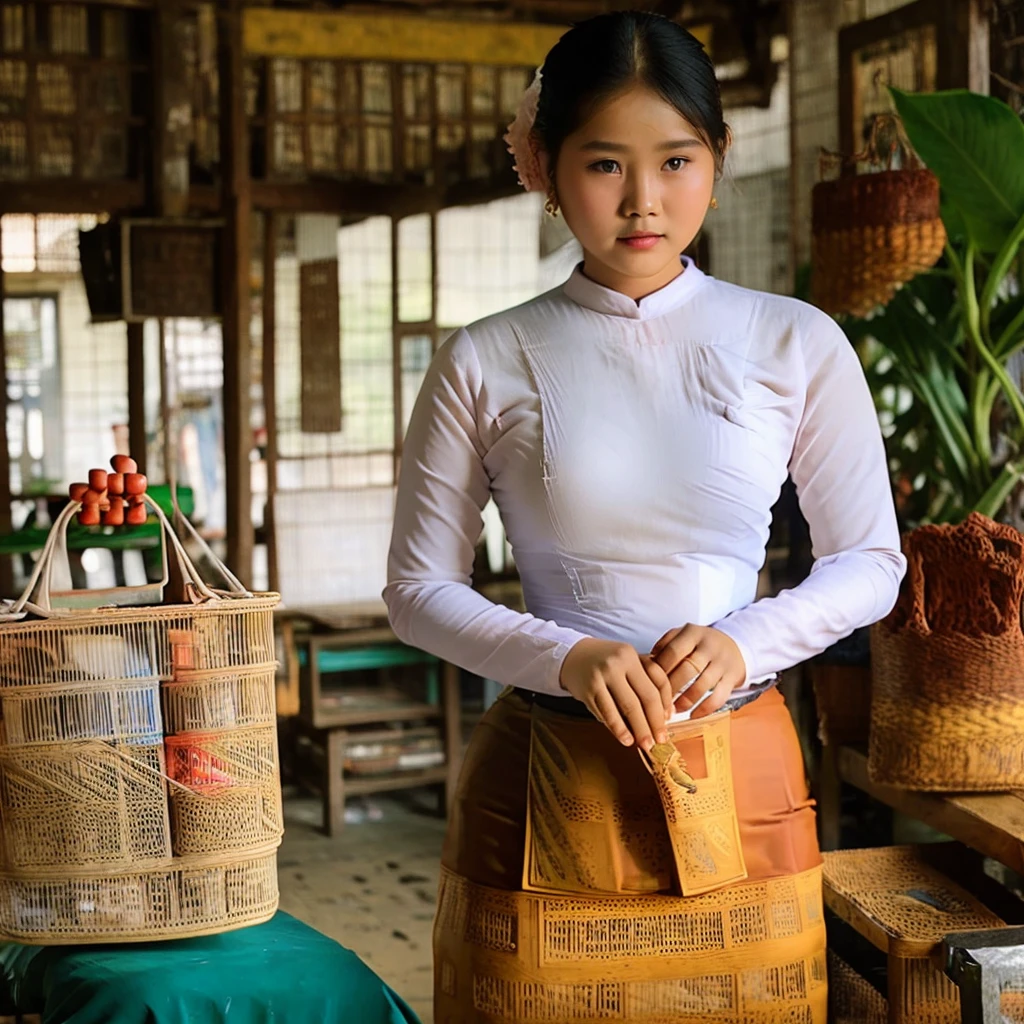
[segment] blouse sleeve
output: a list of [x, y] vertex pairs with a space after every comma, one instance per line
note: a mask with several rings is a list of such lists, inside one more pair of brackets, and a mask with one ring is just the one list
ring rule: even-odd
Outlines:
[[894, 605], [907, 562], [902, 554], [884, 447], [872, 397], [856, 353], [832, 318], [816, 310], [803, 346], [806, 375], [805, 403], [789, 467], [810, 532], [814, 559], [809, 578], [793, 588], [757, 601], [713, 624], [736, 642], [747, 664], [747, 682], [759, 682], [818, 654], [853, 631], [884, 618]]
[[493, 603], [470, 586], [475, 546], [482, 532], [481, 514], [491, 492], [478, 416], [483, 375], [471, 336], [462, 329], [443, 345], [431, 363], [413, 411], [403, 451], [384, 597], [394, 633], [404, 642], [498, 683], [564, 695], [559, 680], [561, 665], [570, 648], [586, 635], [546, 620]]

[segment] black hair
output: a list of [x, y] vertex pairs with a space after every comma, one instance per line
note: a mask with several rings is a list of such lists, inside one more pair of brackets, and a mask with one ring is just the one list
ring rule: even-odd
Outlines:
[[659, 95], [683, 116], [714, 155], [719, 171], [728, 145], [729, 130], [723, 118], [720, 90], [712, 61], [698, 39], [680, 25], [659, 15], [637, 11], [623, 11], [599, 15], [576, 25], [562, 36], [546, 57], [542, 70], [541, 89], [534, 128], [550, 159], [553, 170], [564, 139], [583, 124], [601, 102], [632, 84], [642, 84]]

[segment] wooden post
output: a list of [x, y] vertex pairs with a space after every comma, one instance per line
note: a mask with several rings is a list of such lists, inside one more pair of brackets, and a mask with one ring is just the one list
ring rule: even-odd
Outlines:
[[276, 523], [274, 511], [277, 482], [276, 365], [276, 280], [277, 218], [273, 211], [266, 211], [264, 215], [262, 323], [262, 368], [264, 419], [266, 434], [267, 501], [264, 517], [264, 530], [267, 548], [269, 590], [279, 592], [278, 550], [276, 540]]
[[220, 146], [224, 220], [222, 333], [224, 376], [223, 398], [227, 505], [227, 560], [230, 567], [246, 585], [251, 581], [254, 534], [251, 511], [250, 453], [253, 445], [250, 419], [252, 366], [250, 327], [250, 232], [249, 151], [245, 109], [240, 7], [234, 0], [221, 12], [218, 39], [221, 112], [220, 123]]
[[[7, 384], [4, 312], [5, 285], [2, 261], [0, 257], [0, 534], [10, 533], [12, 527], [9, 453], [6, 427], [7, 419]], [[10, 556], [0, 556], [0, 598], [13, 596], [13, 564]], [[0, 253], [2, 253], [2, 231], [0, 231]]]
[[390, 219], [391, 233], [391, 295], [392, 317], [392, 378], [393, 400], [393, 482], [397, 484], [403, 443], [402, 376], [402, 342], [401, 323], [399, 315], [400, 277], [399, 238], [399, 219], [393, 215]]
[[138, 471], [144, 475], [147, 471], [147, 442], [145, 388], [144, 324], [140, 322], [128, 322], [127, 327], [127, 373], [129, 453], [138, 465]]
[[184, 9], [174, 5], [159, 4], [153, 13], [155, 30], [153, 43], [155, 116], [153, 136], [153, 205], [160, 217], [183, 217], [188, 213], [189, 197], [189, 152], [192, 110], [184, 64], [186, 22]]
[[991, 92], [990, 41], [990, 19], [987, 9], [988, 5], [987, 0], [969, 0], [964, 13], [968, 43], [967, 68], [967, 87], [972, 91], [987, 95]]
[[322, 795], [324, 812], [324, 829], [328, 837], [339, 836], [344, 827], [345, 794], [344, 779], [344, 759], [347, 736], [346, 730], [342, 728], [331, 728], [325, 732], [326, 753], [324, 767], [324, 778]]

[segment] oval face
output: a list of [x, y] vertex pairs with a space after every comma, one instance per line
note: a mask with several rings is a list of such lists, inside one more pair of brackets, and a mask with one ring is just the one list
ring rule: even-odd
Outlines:
[[585, 123], [566, 139], [559, 153], [555, 175], [559, 204], [568, 225], [585, 251], [584, 272], [597, 282], [637, 299], [662, 287], [682, 271], [679, 256], [695, 238], [708, 211], [716, 176], [715, 157], [686, 119], [674, 107], [648, 88], [636, 85], [602, 103]]

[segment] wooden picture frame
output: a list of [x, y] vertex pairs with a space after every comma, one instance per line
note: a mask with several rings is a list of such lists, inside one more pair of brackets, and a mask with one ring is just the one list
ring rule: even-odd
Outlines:
[[977, 0], [918, 0], [887, 14], [842, 28], [838, 36], [840, 150], [849, 156], [864, 149], [873, 114], [892, 109], [891, 99], [885, 86], [892, 85], [907, 91], [936, 91], [963, 87], [988, 92], [988, 28]]

